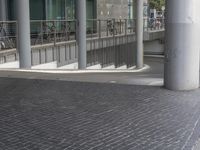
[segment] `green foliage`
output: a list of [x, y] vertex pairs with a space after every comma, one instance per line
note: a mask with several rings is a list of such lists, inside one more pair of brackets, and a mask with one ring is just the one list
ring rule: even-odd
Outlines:
[[165, 0], [149, 0], [149, 3], [150, 9], [155, 9], [160, 11], [162, 8], [162, 6], [165, 6]]

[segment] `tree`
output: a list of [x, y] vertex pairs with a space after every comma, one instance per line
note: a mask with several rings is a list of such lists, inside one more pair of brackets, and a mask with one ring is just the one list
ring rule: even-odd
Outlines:
[[149, 0], [149, 3], [150, 9], [157, 9], [155, 10], [161, 11], [162, 10], [162, 6], [165, 6], [165, 0]]

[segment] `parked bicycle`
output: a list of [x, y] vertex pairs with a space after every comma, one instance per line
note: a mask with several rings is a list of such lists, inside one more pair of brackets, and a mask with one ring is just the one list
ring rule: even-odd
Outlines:
[[11, 48], [11, 49], [15, 47], [15, 46], [14, 42], [12, 38], [9, 38], [9, 35], [6, 30], [4, 23], [0, 23], [0, 50], [4, 49], [8, 49]]
[[116, 25], [114, 20], [108, 20], [107, 23], [107, 30], [109, 31], [110, 35], [116, 35], [118, 33], [117, 30]]
[[41, 30], [36, 39], [34, 43], [35, 45], [40, 44], [53, 42], [55, 40], [55, 36], [56, 28], [54, 24], [54, 23], [47, 22], [43, 22], [42, 25], [42, 26]]
[[61, 22], [61, 29], [57, 36], [58, 36], [60, 41], [69, 41], [70, 39], [71, 30], [71, 26], [70, 22]]

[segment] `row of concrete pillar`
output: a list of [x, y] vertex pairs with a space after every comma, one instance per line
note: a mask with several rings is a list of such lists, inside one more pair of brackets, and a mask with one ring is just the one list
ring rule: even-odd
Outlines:
[[[18, 36], [18, 48], [19, 52], [20, 68], [29, 69], [31, 68], [31, 45], [30, 40], [31, 42], [30, 35], [30, 17], [29, 4], [29, 0], [21, 0], [17, 2], [17, 10]], [[79, 53], [78, 58], [79, 58], [78, 63], [79, 69], [86, 69], [87, 56], [86, 51], [86, 0], [76, 0], [76, 16], [78, 21], [77, 22], [77, 31], [78, 29], [77, 36]]]
[[[29, 4], [29, 0], [21, 0], [17, 2], [17, 12], [18, 32], [18, 46], [20, 61], [20, 68], [31, 68], [31, 51], [30, 40], [31, 42], [30, 35], [30, 21]], [[78, 21], [77, 24], [77, 31], [78, 29], [77, 36], [78, 45], [79, 49], [78, 62], [79, 69], [86, 69], [87, 66], [86, 61], [87, 63], [86, 42], [86, 0], [76, 0], [76, 16]], [[142, 68], [143, 66], [143, 1], [141, 0], [137, 0], [137, 52], [137, 68]]]
[[[188, 90], [195, 89], [199, 87], [199, 56], [200, 46], [199, 42], [200, 30], [200, 8], [200, 4], [199, 0], [167, 0], [166, 7], [167, 13], [166, 30], [165, 57], [166, 55], [165, 64], [165, 87], [172, 90]], [[18, 35], [18, 45], [20, 60], [20, 68], [31, 68], [31, 58], [30, 35], [30, 25], [29, 4], [29, 0], [21, 0], [17, 2]], [[79, 51], [79, 69], [86, 69], [86, 0], [76, 0], [76, 10], [78, 23], [77, 24], [77, 32]], [[137, 25], [136, 29], [137, 39], [137, 68], [143, 68], [143, 0], [137, 0]]]

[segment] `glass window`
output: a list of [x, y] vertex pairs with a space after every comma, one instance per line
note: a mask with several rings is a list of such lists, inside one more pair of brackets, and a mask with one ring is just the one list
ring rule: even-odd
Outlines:
[[[41, 20], [45, 19], [45, 0], [30, 0], [30, 19], [33, 20]], [[9, 0], [8, 3], [8, 12], [9, 20], [16, 20], [16, 2], [18, 1], [14, 0]]]
[[75, 19], [75, 1], [73, 0], [66, 0], [65, 7], [65, 17], [67, 20], [71, 20]]
[[46, 0], [46, 19], [49, 20], [58, 20], [65, 19], [65, 0]]
[[[71, 20], [75, 18], [75, 0], [30, 0], [30, 19], [33, 20], [42, 20], [46, 19], [49, 20], [54, 20], [67, 19]], [[96, 18], [96, 0], [87, 0], [87, 19], [92, 19]], [[8, 9], [9, 19], [11, 20], [15, 20], [16, 18], [16, 7], [15, 9], [16, 4], [14, 4], [18, 1], [14, 0], [10, 0], [8, 1], [9, 11]]]
[[30, 19], [33, 20], [44, 20], [45, 18], [45, 1], [43, 0], [30, 0]]

